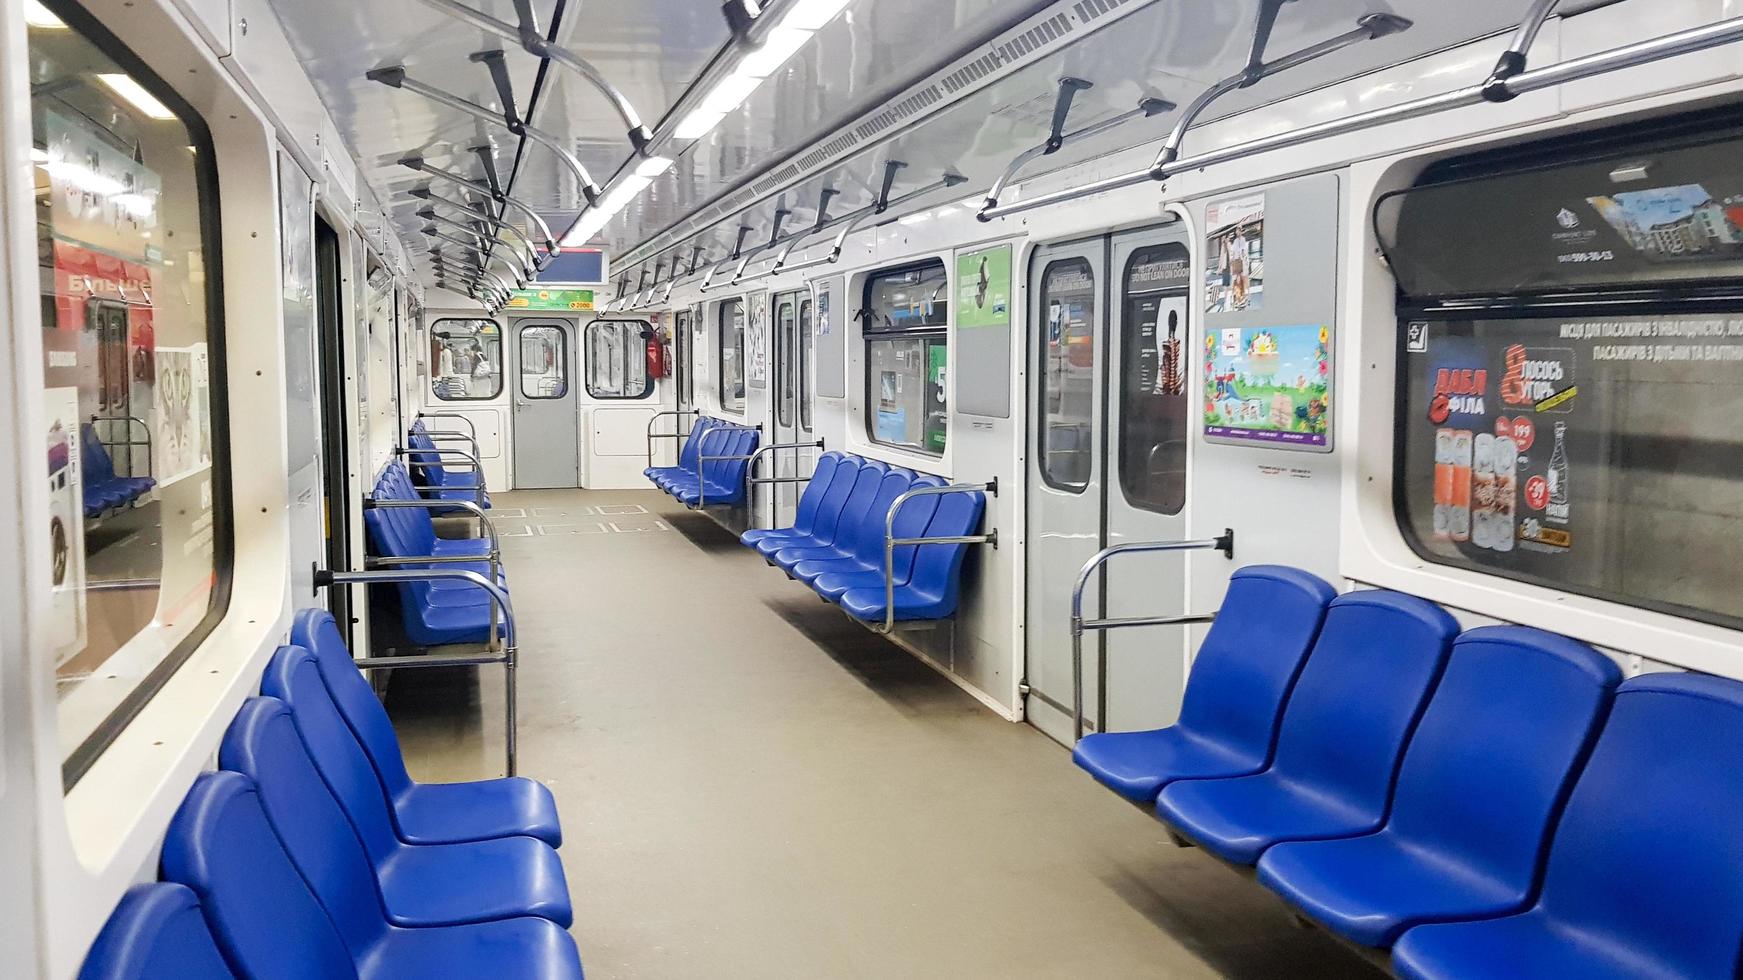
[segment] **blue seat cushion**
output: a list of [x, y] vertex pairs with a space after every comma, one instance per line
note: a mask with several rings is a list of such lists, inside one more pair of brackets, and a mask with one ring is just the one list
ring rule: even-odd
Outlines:
[[583, 974], [574, 942], [567, 932], [544, 919], [520, 918], [442, 929], [398, 929], [388, 932], [358, 964], [359, 980], [427, 980], [434, 977], [503, 980], [510, 978], [539, 978], [543, 980], [582, 980]]
[[852, 590], [873, 590], [877, 592], [881, 601], [884, 585], [884, 577], [881, 570], [858, 569], [846, 571], [826, 571], [812, 579], [809, 584], [823, 597], [829, 601], [838, 603], [843, 595]]
[[165, 881], [133, 885], [123, 896], [85, 957], [78, 980], [231, 980], [232, 976], [203, 917], [196, 894], [186, 886]]
[[[810, 559], [798, 561], [790, 566], [784, 566], [797, 579], [815, 587], [818, 580], [825, 576], [835, 576], [834, 583], [839, 584], [842, 579], [851, 579], [863, 583], [863, 587], [882, 587], [883, 571], [851, 556], [831, 559]], [[852, 586], [836, 591], [834, 597], [825, 592], [826, 597], [835, 598]]]
[[1337, 933], [1368, 947], [1389, 947], [1412, 923], [1442, 919], [1475, 919], [1509, 914], [1525, 907], [1530, 883], [1510, 884], [1447, 859], [1446, 855], [1407, 845], [1397, 834], [1384, 831], [1350, 839], [1280, 843], [1265, 851], [1258, 864], [1258, 879]]
[[[895, 621], [926, 621], [947, 618], [955, 612], [955, 596], [932, 594], [908, 585], [895, 588]], [[844, 611], [865, 622], [880, 621], [886, 618], [886, 594], [880, 582], [878, 588], [852, 588], [841, 594], [838, 603]]]
[[394, 798], [395, 819], [401, 839], [413, 844], [433, 844], [483, 840], [504, 836], [505, 829], [555, 846], [562, 840], [555, 798], [545, 786], [528, 778], [509, 777], [468, 782], [452, 783], [413, 783]]
[[858, 565], [850, 553], [834, 547], [791, 547], [781, 549], [772, 556], [775, 564], [791, 571], [796, 565], [806, 562], [831, 562], [846, 561]]
[[1152, 804], [1165, 785], [1179, 779], [1236, 777], [1256, 773], [1266, 765], [1264, 757], [1247, 753], [1233, 746], [1194, 735], [1178, 727], [1137, 732], [1092, 733], [1079, 741], [1073, 752], [1073, 761], [1104, 785], [1135, 803]]
[[529, 837], [507, 837], [452, 844], [400, 847], [375, 869], [389, 917], [395, 924], [412, 927], [469, 923], [532, 916], [547, 919], [566, 928], [573, 922], [572, 906], [558, 856], [547, 844]]
[[1634, 955], [1632, 950], [1612, 937], [1569, 928], [1565, 921], [1553, 921], [1539, 908], [1523, 914], [1488, 920], [1420, 925], [1406, 931], [1393, 948], [1391, 964], [1397, 975], [1408, 980], [1453, 980], [1457, 978], [1577, 978], [1581, 980], [1638, 980], [1686, 976], [1679, 973], [1665, 973], [1660, 963]]
[[1314, 840], [1356, 836], [1374, 831], [1381, 821], [1378, 815], [1353, 809], [1346, 803], [1268, 770], [1259, 774], [1225, 779], [1197, 779], [1176, 781], [1163, 788], [1157, 798], [1156, 815], [1208, 851], [1234, 864], [1253, 865], [1268, 847], [1286, 840]]
[[[405, 626], [408, 637], [415, 643], [425, 646], [453, 644], [480, 644], [488, 642], [490, 634], [489, 626], [491, 603], [477, 603], [465, 605], [433, 605], [421, 604], [407, 611]], [[498, 636], [506, 636], [506, 628], [498, 615]]]

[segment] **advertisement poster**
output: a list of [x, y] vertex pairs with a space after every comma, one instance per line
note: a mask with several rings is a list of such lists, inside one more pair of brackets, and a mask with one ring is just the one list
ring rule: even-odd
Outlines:
[[77, 387], [46, 388], [44, 396], [50, 512], [48, 516], [52, 599], [49, 630], [56, 668], [85, 648], [86, 637], [85, 564], [79, 396]]
[[[1650, 262], [1673, 262], [1714, 258], [1737, 258], [1743, 251], [1743, 204], [1732, 198], [1721, 204], [1702, 184], [1685, 184], [1588, 197], [1586, 201], [1629, 246]], [[1566, 228], [1569, 218], [1561, 216], [1560, 223]]]
[[748, 360], [748, 383], [750, 387], [763, 388], [767, 383], [767, 342], [769, 311], [768, 297], [766, 293], [750, 297], [747, 301], [748, 313], [745, 344]]
[[877, 438], [886, 442], [899, 443], [908, 440], [907, 410], [903, 404], [904, 378], [898, 371], [885, 370], [879, 372], [878, 401], [875, 419], [875, 430]]
[[1206, 286], [1206, 313], [1221, 313], [1260, 309], [1263, 305], [1264, 259], [1263, 236], [1265, 197], [1260, 193], [1210, 204], [1206, 210], [1207, 243]]
[[956, 320], [958, 328], [1009, 327], [1010, 321], [1012, 248], [1008, 244], [958, 254], [956, 258]]
[[210, 420], [208, 392], [209, 376], [205, 344], [183, 348], [159, 348], [156, 353], [157, 381], [154, 394], [153, 432], [154, 464], [160, 486], [166, 486], [210, 464]]
[[52, 219], [55, 237], [138, 258], [141, 241], [157, 228], [162, 179], [130, 156], [114, 148], [104, 136], [51, 110], [44, 110], [47, 162], [42, 165], [50, 178]]
[[928, 345], [927, 394], [927, 407], [928, 415], [925, 436], [925, 451], [942, 454], [945, 446], [948, 423], [947, 389], [946, 384], [948, 365], [948, 346], [940, 343]]
[[816, 293], [816, 328], [818, 337], [832, 335], [833, 329], [831, 310], [831, 292], [828, 283], [820, 283], [815, 287]]
[[1205, 382], [1204, 409], [1205, 437], [1214, 442], [1261, 443], [1320, 451], [1328, 450], [1332, 401], [1331, 340], [1329, 328], [1319, 325], [1295, 325], [1282, 327], [1211, 329], [1206, 336], [1204, 358]]
[[594, 289], [539, 289], [514, 291], [507, 305], [508, 309], [537, 311], [578, 312], [590, 312], [594, 310]]
[[1186, 376], [1184, 353], [1187, 336], [1189, 256], [1184, 246], [1173, 244], [1149, 247], [1135, 254], [1126, 275], [1124, 322], [1138, 324], [1136, 361], [1127, 365], [1127, 384], [1141, 394], [1174, 397], [1185, 396]]

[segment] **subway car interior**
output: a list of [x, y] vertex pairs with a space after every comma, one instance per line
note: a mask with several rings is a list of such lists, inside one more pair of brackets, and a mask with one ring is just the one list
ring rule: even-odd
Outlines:
[[1743, 962], [1743, 0], [0, 0], [1, 392], [0, 552], [14, 556], [0, 607], [0, 976], [26, 978], [682, 978], [1734, 978]]

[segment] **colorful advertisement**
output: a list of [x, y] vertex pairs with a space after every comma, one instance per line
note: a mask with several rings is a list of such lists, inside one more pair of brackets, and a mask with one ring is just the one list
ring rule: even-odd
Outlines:
[[154, 425], [153, 439], [154, 465], [160, 486], [167, 486], [210, 465], [209, 371], [206, 344], [182, 348], [159, 348], [156, 353], [157, 382], [154, 393], [153, 419]]
[[927, 422], [924, 439], [926, 451], [941, 454], [945, 448], [948, 425], [948, 412], [947, 395], [948, 345], [939, 343], [928, 346], [927, 393]]
[[514, 291], [507, 305], [508, 309], [537, 311], [582, 312], [594, 311], [594, 289], [539, 289]]
[[1263, 305], [1264, 262], [1263, 231], [1265, 208], [1265, 194], [1259, 193], [1209, 204], [1206, 209], [1207, 249], [1205, 308], [1207, 313], [1222, 313], [1261, 309]]
[[956, 326], [961, 329], [996, 327], [1008, 327], [1010, 323], [1012, 248], [1007, 244], [956, 254]]
[[57, 668], [86, 647], [86, 619], [85, 558], [79, 392], [75, 386], [45, 389], [44, 401], [47, 430], [46, 444], [48, 477], [51, 607], [49, 622], [50, 643]]
[[1204, 403], [1205, 436], [1208, 440], [1241, 443], [1262, 443], [1321, 451], [1329, 449], [1332, 370], [1330, 329], [1319, 324], [1276, 327], [1209, 330], [1204, 349], [1205, 388]]

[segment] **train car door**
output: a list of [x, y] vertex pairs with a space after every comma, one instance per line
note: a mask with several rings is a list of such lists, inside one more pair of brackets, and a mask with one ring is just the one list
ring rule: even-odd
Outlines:
[[[673, 344], [673, 363], [675, 398], [675, 408], [680, 412], [687, 412], [692, 408], [694, 400], [694, 380], [695, 366], [692, 362], [692, 334], [695, 312], [689, 309], [675, 311], [672, 330]], [[691, 420], [681, 415], [677, 421], [681, 427]]]
[[[1103, 347], [1107, 242], [1099, 238], [1038, 248], [1031, 258], [1028, 320], [1030, 439], [1027, 455], [1027, 509], [1026, 680], [1029, 687], [1028, 716], [1044, 733], [1069, 742], [1074, 694], [1069, 624], [1072, 589], [1079, 570], [1102, 546], [1104, 469], [1099, 422], [1104, 418]], [[1085, 705], [1093, 704], [1093, 636], [1086, 639]]]
[[518, 489], [576, 488], [580, 483], [580, 459], [578, 443], [578, 401], [573, 383], [574, 339], [571, 325], [563, 320], [526, 318], [515, 322], [515, 367], [512, 397], [513, 452], [513, 486]]
[[[771, 397], [773, 404], [773, 432], [770, 444], [791, 444], [799, 441], [799, 310], [802, 292], [777, 293], [773, 301], [773, 379]], [[797, 472], [795, 450], [774, 450], [759, 462], [758, 475], [790, 478]], [[795, 484], [772, 484], [776, 512], [773, 527], [788, 525], [796, 502]]]

